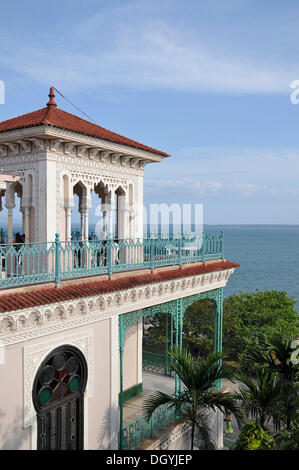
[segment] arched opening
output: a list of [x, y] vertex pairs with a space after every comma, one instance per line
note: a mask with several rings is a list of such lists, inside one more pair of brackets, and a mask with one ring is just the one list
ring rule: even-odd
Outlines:
[[[0, 229], [0, 238], [2, 242], [7, 243], [12, 243], [16, 241], [19, 243], [23, 243], [22, 237], [24, 233], [24, 212], [22, 207], [23, 187], [18, 181], [13, 183], [8, 183], [6, 190], [2, 190], [2, 198], [5, 194], [5, 202], [0, 205], [2, 205]], [[15, 196], [17, 196], [17, 202]]]
[[109, 192], [108, 185], [101, 181], [99, 183], [95, 184], [94, 189], [95, 212], [95, 216], [100, 218], [96, 224], [95, 229], [95, 237], [102, 239], [106, 239], [108, 232], [108, 214], [110, 209], [109, 198]]
[[115, 205], [116, 209], [115, 220], [115, 229], [116, 237], [117, 239], [121, 239], [126, 238], [127, 215], [126, 198], [126, 193], [122, 187], [118, 187], [116, 191], [115, 192]]
[[37, 450], [82, 450], [84, 441], [84, 396], [87, 380], [87, 364], [84, 356], [78, 348], [70, 345], [64, 345], [55, 349], [44, 359], [37, 372], [34, 381], [32, 393], [33, 402], [37, 415]]
[[[82, 240], [88, 240], [88, 209], [89, 211], [88, 202], [88, 190], [84, 184], [80, 180], [73, 186], [74, 203], [75, 211], [74, 217], [72, 217], [72, 221], [74, 224], [72, 228], [75, 231], [72, 233], [77, 233], [76, 238]], [[78, 220], [78, 214], [80, 214], [80, 218]]]
[[215, 306], [215, 301], [209, 298], [205, 298], [194, 302], [185, 310], [182, 331], [182, 335], [183, 347], [189, 350], [193, 357], [205, 357], [214, 351], [214, 344], [215, 322], [214, 316]]

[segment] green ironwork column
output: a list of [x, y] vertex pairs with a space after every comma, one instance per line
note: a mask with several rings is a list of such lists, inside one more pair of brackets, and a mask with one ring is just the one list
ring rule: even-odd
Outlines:
[[61, 277], [60, 279], [61, 273], [61, 267], [60, 260], [61, 246], [60, 237], [59, 233], [56, 233], [55, 236], [55, 283], [56, 285], [60, 283], [61, 281]]
[[165, 370], [164, 375], [168, 376], [168, 344], [169, 340], [168, 335], [168, 317], [169, 315], [167, 311], [166, 314], [165, 323], [166, 335], [165, 352]]
[[[215, 299], [214, 320], [214, 351], [217, 352], [222, 353], [222, 334], [223, 312], [223, 288], [219, 288], [217, 298]], [[221, 387], [221, 381], [218, 381], [217, 386], [218, 389], [222, 388]], [[220, 358], [220, 365], [222, 364], [222, 360]]]
[[123, 315], [119, 315], [119, 339], [120, 361], [120, 400], [119, 398], [120, 406], [120, 419], [119, 440], [119, 449], [122, 450], [123, 448], [123, 362], [124, 342], [123, 319]]
[[[179, 338], [179, 324], [178, 319], [179, 321], [178, 315], [178, 311], [177, 304], [176, 302], [175, 317], [175, 341], [176, 349], [178, 348]], [[178, 377], [176, 373], [175, 375], [175, 393], [177, 396], [178, 386]]]
[[[179, 327], [179, 346], [181, 352], [182, 350], [183, 342], [183, 338], [182, 334], [183, 330], [183, 303], [181, 298], [177, 300], [177, 312]], [[180, 378], [179, 380], [179, 392], [181, 392], [182, 387], [182, 383]]]

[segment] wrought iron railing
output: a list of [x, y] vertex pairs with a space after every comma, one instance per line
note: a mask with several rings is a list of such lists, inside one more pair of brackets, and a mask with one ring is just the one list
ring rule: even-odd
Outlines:
[[[172, 358], [167, 355], [160, 354], [142, 350], [142, 367], [144, 370], [159, 373], [170, 377], [175, 376], [171, 369], [170, 365], [172, 360]], [[199, 362], [194, 361], [194, 364], [199, 364]]]
[[171, 358], [170, 358], [166, 355], [154, 353], [147, 351], [143, 351], [142, 356], [142, 368], [147, 371], [156, 372], [165, 375], [169, 376], [173, 376], [173, 374], [170, 369], [169, 366]]
[[204, 234], [200, 237], [186, 238], [157, 238], [123, 239], [96, 239], [85, 241], [72, 240], [68, 241], [60, 241], [58, 233], [54, 242], [46, 243], [0, 243], [0, 264], [1, 268], [0, 287], [1, 288], [52, 281], [58, 284], [61, 280], [100, 274], [107, 274], [111, 275], [115, 272], [148, 268], [153, 270], [157, 267], [172, 265], [180, 265], [187, 263], [219, 258], [223, 258], [223, 232], [219, 235]]
[[132, 450], [136, 448], [146, 440], [153, 437], [156, 433], [167, 426], [179, 416], [176, 416], [174, 408], [170, 408], [166, 405], [162, 405], [155, 410], [149, 422], [146, 422], [145, 416], [142, 416], [133, 422], [129, 424], [123, 428], [123, 435], [122, 450]]
[[230, 450], [234, 450], [236, 446], [236, 441], [234, 441], [230, 439], [224, 437], [223, 439], [223, 443], [224, 447], [228, 448]]

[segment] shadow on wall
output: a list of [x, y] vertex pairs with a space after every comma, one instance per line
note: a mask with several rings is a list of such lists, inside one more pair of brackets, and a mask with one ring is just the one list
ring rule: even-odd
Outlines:
[[23, 445], [26, 440], [28, 441], [28, 435], [29, 431], [28, 429], [24, 430], [22, 425], [23, 415], [23, 411], [21, 408], [17, 408], [15, 416], [12, 422], [11, 420], [9, 424], [5, 424], [5, 419], [6, 413], [0, 408], [0, 450], [19, 450], [23, 448]]
[[[118, 426], [111, 423], [111, 415], [118, 416], [118, 408], [113, 406], [113, 411], [110, 407], [106, 409], [103, 418], [98, 431], [98, 440], [97, 444], [99, 450], [107, 450], [111, 448], [111, 443], [116, 442], [118, 446]], [[112, 433], [112, 425], [114, 429]]]

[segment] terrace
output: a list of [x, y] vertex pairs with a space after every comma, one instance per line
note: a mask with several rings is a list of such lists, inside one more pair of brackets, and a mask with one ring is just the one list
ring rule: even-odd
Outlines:
[[61, 241], [58, 233], [54, 241], [50, 242], [23, 243], [22, 239], [8, 244], [2, 235], [0, 242], [0, 265], [1, 269], [0, 284], [0, 289], [45, 283], [53, 283], [57, 285], [66, 280], [82, 278], [99, 275], [106, 275], [111, 276], [116, 273], [148, 269], [153, 271], [157, 268], [167, 266], [181, 266], [185, 264], [203, 262], [210, 260], [223, 259], [224, 242], [223, 233], [218, 234], [204, 234], [196, 236], [164, 237], [152, 237], [133, 239], [98, 239], [94, 237], [87, 240], [81, 240]]

